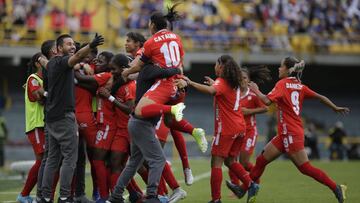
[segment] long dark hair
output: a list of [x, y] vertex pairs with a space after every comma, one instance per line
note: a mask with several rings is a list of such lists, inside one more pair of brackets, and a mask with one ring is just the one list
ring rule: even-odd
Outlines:
[[258, 84], [262, 84], [271, 80], [271, 72], [266, 65], [260, 65], [259, 66], [247, 67], [242, 67], [241, 70], [247, 74], [248, 74], [250, 80]]
[[170, 26], [170, 30], [174, 29], [173, 28], [173, 22], [174, 22], [182, 18], [175, 9], [180, 3], [177, 3], [172, 6], [167, 8], [168, 9], [168, 13], [166, 15], [162, 15], [164, 14], [160, 12], [155, 12], [151, 15], [150, 20], [155, 26], [156, 30], [157, 31], [168, 28], [167, 27], [167, 22], [169, 22]]
[[37, 52], [39, 53], [34, 54], [31, 59], [27, 64], [27, 78], [32, 74], [37, 72], [38, 71], [35, 63], [38, 62], [38, 58], [43, 54], [41, 52]]
[[297, 58], [293, 57], [287, 57], [283, 59], [284, 63], [284, 64], [289, 71], [289, 76], [294, 77], [295, 77], [300, 81], [302, 74], [303, 71], [305, 67], [305, 61], [303, 60], [298, 60]]
[[239, 66], [236, 62], [231, 56], [227, 55], [222, 55], [217, 60], [219, 64], [223, 66], [223, 71], [221, 75], [219, 76], [225, 79], [234, 90], [243, 86], [242, 81], [242, 74], [241, 70]]

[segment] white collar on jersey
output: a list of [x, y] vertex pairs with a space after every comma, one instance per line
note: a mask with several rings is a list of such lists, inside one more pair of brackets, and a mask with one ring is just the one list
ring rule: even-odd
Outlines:
[[247, 88], [247, 90], [244, 95], [239, 98], [242, 99], [246, 97], [250, 92], [250, 88]]

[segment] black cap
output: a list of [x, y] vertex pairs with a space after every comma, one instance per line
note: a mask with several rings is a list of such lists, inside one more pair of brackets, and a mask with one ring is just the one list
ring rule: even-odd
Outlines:
[[112, 59], [113, 63], [120, 67], [124, 67], [126, 68], [130, 67], [129, 64], [130, 60], [129, 62], [129, 59], [126, 55], [122, 54], [118, 54], [114, 55]]

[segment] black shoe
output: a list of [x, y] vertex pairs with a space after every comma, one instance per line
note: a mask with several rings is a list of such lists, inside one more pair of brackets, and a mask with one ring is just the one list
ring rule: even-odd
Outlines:
[[141, 194], [138, 192], [131, 192], [129, 195], [129, 199], [130, 203], [135, 203], [140, 202], [143, 198], [142, 194]]
[[346, 198], [345, 194], [347, 187], [344, 185], [337, 185], [336, 190], [335, 189], [334, 193], [338, 201], [338, 203], [343, 203]]
[[157, 198], [159, 197], [155, 196], [149, 195], [151, 196], [147, 196], [146, 199], [144, 199], [143, 203], [161, 203], [161, 201]]
[[207, 203], [222, 203], [220, 199], [217, 200], [213, 201], [215, 200], [212, 200]]
[[120, 199], [112, 197], [111, 195], [108, 200], [105, 201], [105, 203], [124, 203], [125, 202], [123, 198]]
[[228, 180], [226, 180], [226, 185], [237, 197], [238, 198], [240, 199], [241, 198], [246, 194], [246, 191], [245, 191], [239, 186], [232, 183]]
[[75, 203], [73, 199], [74, 198], [68, 197], [64, 200], [60, 199], [60, 196], [58, 199], [58, 203]]
[[46, 201], [44, 198], [42, 198], [38, 201], [36, 202], [39, 203], [53, 203], [53, 200]]

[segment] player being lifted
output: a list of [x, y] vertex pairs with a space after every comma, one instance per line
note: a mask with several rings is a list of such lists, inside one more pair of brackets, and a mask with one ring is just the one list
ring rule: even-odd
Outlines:
[[[170, 8], [168, 13], [164, 15], [160, 12], [156, 12], [151, 15], [149, 23], [149, 28], [152, 35], [144, 44], [141, 59], [139, 60], [129, 68], [122, 73], [123, 77], [126, 78], [131, 74], [139, 72], [145, 64], [150, 62], [162, 68], [180, 68], [182, 71], [182, 63], [184, 55], [183, 45], [179, 36], [171, 31], [172, 29], [172, 22], [178, 20], [180, 17], [175, 9], [178, 4], [176, 4]], [[185, 105], [181, 102], [174, 105], [165, 105], [174, 100], [178, 95], [178, 88], [174, 84], [174, 80], [182, 76], [177, 75], [164, 79], [158, 79], [142, 98], [137, 105], [135, 109], [135, 115], [142, 118], [156, 117], [165, 114], [173, 114], [176, 119], [168, 122], [171, 128], [178, 127], [191, 126], [191, 124], [182, 118], [183, 116], [182, 112], [185, 107]], [[190, 133], [194, 138], [199, 146], [201, 151], [204, 152], [207, 150], [207, 143], [205, 137], [205, 133], [201, 130], [192, 127]], [[167, 29], [169, 21], [170, 26], [170, 30]], [[182, 100], [176, 99], [178, 101]], [[190, 130], [185, 130], [189, 132]]]

